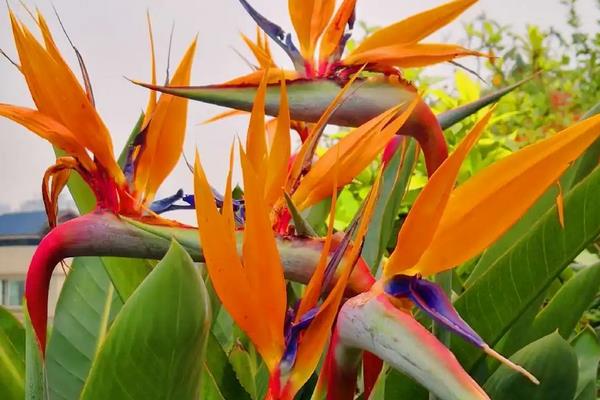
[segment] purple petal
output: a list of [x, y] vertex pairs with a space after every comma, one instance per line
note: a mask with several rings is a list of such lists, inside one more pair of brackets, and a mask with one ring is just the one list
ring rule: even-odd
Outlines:
[[433, 319], [448, 329], [480, 348], [486, 347], [485, 341], [461, 318], [454, 308], [449, 298], [440, 287], [431, 282], [416, 276], [398, 275], [393, 277], [386, 282], [384, 289], [386, 293], [394, 297], [409, 299]]
[[[314, 319], [319, 311], [319, 307], [314, 307], [306, 312], [306, 313], [299, 318], [298, 322], [289, 324], [286, 335], [286, 347], [280, 363], [281, 371], [285, 373], [289, 372], [293, 366], [295, 362], [298, 350], [300, 334], [306, 329]], [[293, 314], [293, 310], [291, 310]]]

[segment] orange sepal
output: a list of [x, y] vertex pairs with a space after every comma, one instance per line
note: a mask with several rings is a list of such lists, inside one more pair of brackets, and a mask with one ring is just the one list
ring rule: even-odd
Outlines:
[[[267, 149], [265, 125], [265, 105], [268, 71], [263, 76], [256, 92], [251, 113], [247, 131], [246, 144], [246, 149], [248, 157], [254, 170], [263, 178], [266, 171], [266, 165]], [[264, 179], [260, 179], [261, 183], [264, 184]]]
[[295, 363], [286, 388], [287, 393], [294, 395], [308, 379], [316, 367], [318, 363], [328, 338], [344, 294], [349, 276], [360, 255], [362, 242], [366, 233], [378, 196], [379, 186], [382, 174], [382, 169], [380, 169], [365, 205], [352, 246], [343, 258], [341, 267], [337, 275], [337, 280], [335, 286], [324, 301], [315, 317], [301, 339]]
[[96, 167], [84, 148], [78, 141], [76, 136], [67, 128], [53, 119], [38, 111], [32, 109], [5, 104], [0, 103], [0, 115], [12, 120], [35, 133], [39, 136], [47, 140], [53, 145], [73, 156], [77, 158], [84, 168], [89, 171], [94, 171]]
[[19, 22], [11, 10], [9, 11], [13, 34], [21, 65], [21, 70], [26, 80], [33, 99], [39, 111], [64, 126], [76, 135], [76, 139], [79, 144], [92, 152], [97, 159], [118, 183], [124, 182], [125, 178], [113, 155], [112, 141], [107, 129], [92, 105], [85, 91], [58, 51], [46, 24], [42, 17], [38, 16], [38, 25], [42, 33], [46, 47], [42, 46], [26, 26]]
[[[147, 125], [145, 142], [136, 161], [135, 182], [135, 189], [141, 196], [142, 203], [146, 204], [151, 201], [160, 185], [176, 165], [181, 155], [185, 134], [187, 119], [187, 99], [164, 94], [160, 97]], [[189, 85], [191, 70], [196, 44], [195, 39], [187, 50], [170, 82], [170, 85]]]
[[262, 40], [260, 40], [260, 36], [258, 36], [259, 42], [257, 43], [252, 42], [248, 37], [243, 34], [241, 34], [242, 39], [251, 51], [259, 64], [260, 68], [264, 69], [272, 67], [276, 67], [276, 65], [267, 49], [264, 48]]
[[316, 44], [332, 15], [335, 4], [335, 0], [288, 0], [289, 13], [300, 44], [300, 51], [304, 59], [312, 63], [313, 54]]
[[412, 16], [389, 26], [377, 30], [366, 38], [349, 56], [382, 47], [394, 45], [405, 45], [417, 43], [417, 42], [443, 27], [452, 21], [478, 0], [454, 0], [440, 6]]
[[[259, 265], [259, 270], [254, 269], [254, 256], [250, 256], [249, 263], [243, 265], [237, 250], [235, 236], [227, 217], [220, 214], [216, 207], [211, 189], [201, 165], [197, 152], [194, 172], [196, 210], [200, 240], [210, 279], [220, 300], [238, 326], [247, 334], [271, 370], [275, 368], [283, 352], [284, 341], [283, 336], [283, 321], [285, 309], [281, 312], [275, 305], [280, 306], [281, 300], [269, 299], [271, 303], [269, 310], [276, 310], [280, 315], [266, 312], [264, 300], [271, 289], [275, 290], [273, 297], [281, 294], [275, 291], [280, 287], [267, 287], [267, 283], [277, 278], [270, 276], [267, 282], [257, 281], [257, 275], [268, 268], [275, 268], [272, 264]], [[260, 224], [255, 215], [256, 197], [250, 189], [251, 218], [249, 229], [261, 233]], [[281, 333], [274, 332], [274, 327], [281, 325]], [[244, 235], [251, 241], [263, 239]], [[256, 242], [257, 250], [264, 244]], [[229, 186], [225, 191], [231, 191]], [[279, 269], [282, 281], [282, 273]]]
[[374, 160], [393, 136], [397, 134], [399, 130], [406, 121], [417, 103], [417, 98], [401, 113], [396, 115], [400, 106], [396, 106], [352, 131], [331, 148], [318, 160], [314, 164], [308, 173], [302, 180], [294, 194], [293, 199], [300, 210], [316, 203], [331, 194], [331, 183], [333, 178], [329, 172], [335, 163], [339, 166], [340, 173], [338, 179], [337, 186], [341, 187], [347, 184]]
[[247, 85], [256, 86], [261, 82], [266, 70], [267, 72], [267, 84], [279, 83], [282, 78], [282, 73], [287, 81], [297, 79], [301, 77], [296, 71], [291, 71], [275, 68], [269, 68], [268, 70], [262, 69], [254, 71], [250, 73], [230, 80], [223, 83], [222, 85], [229, 86], [243, 86]]
[[356, 4], [356, 0], [344, 0], [323, 34], [321, 40], [319, 51], [319, 58], [320, 62], [325, 62], [337, 51], [339, 43], [342, 38], [345, 31], [345, 27], [353, 13]]
[[442, 271], [466, 261], [480, 253], [511, 227], [531, 206], [596, 139], [600, 138], [600, 116], [595, 116], [575, 124], [549, 138], [524, 148], [483, 169], [452, 192], [436, 233], [429, 247], [413, 270], [427, 275]]
[[465, 158], [482, 133], [492, 115], [492, 109], [477, 123], [449, 157], [445, 160], [431, 177], [417, 198], [401, 228], [397, 238], [397, 244], [384, 269], [384, 275], [388, 277], [396, 274], [417, 264], [419, 260], [430, 244], [436, 232], [454, 186], [461, 166]]
[[281, 81], [279, 114], [277, 120], [277, 124], [268, 155], [267, 168], [267, 172], [265, 188], [265, 200], [267, 205], [272, 206], [281, 198], [287, 175], [287, 167], [291, 153], [290, 124], [290, 114], [288, 104], [287, 92], [285, 80]]
[[476, 51], [470, 50], [458, 45], [450, 44], [419, 43], [408, 45], [393, 45], [380, 47], [362, 52], [354, 52], [342, 62], [348, 65], [361, 65], [365, 63], [381, 65], [393, 66], [401, 68], [407, 68], [422, 67], [452, 60], [456, 58], [468, 56], [474, 56], [489, 57], [489, 55]]

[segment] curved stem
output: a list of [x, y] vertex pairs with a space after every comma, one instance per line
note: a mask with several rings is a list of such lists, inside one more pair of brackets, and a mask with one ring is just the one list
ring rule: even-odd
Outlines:
[[[188, 252], [194, 261], [204, 261], [198, 234], [196, 228], [153, 225], [108, 213], [97, 211], [74, 219], [60, 225], [49, 232], [41, 241], [30, 263], [25, 286], [25, 295], [29, 312], [42, 352], [45, 348], [48, 293], [51, 276], [56, 265], [65, 258], [81, 256], [105, 256], [152, 259], [161, 259], [166, 253], [172, 239], [177, 240]], [[276, 241], [285, 271], [285, 278], [307, 284], [318, 262], [323, 244], [320, 239], [277, 236]], [[362, 260], [355, 267], [348, 286], [348, 293], [354, 294], [369, 290], [375, 280]], [[239, 231], [236, 239], [241, 250], [243, 232]]]

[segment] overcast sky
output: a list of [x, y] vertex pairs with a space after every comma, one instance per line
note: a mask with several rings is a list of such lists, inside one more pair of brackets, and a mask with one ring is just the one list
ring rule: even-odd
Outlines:
[[[149, 55], [145, 11], [150, 10], [153, 21], [159, 71], [163, 73], [171, 24], [176, 22], [171, 64], [176, 64], [193, 37], [198, 33], [199, 43], [192, 74], [192, 82], [196, 84], [217, 83], [246, 72], [247, 68], [232, 49], [244, 50], [238, 33], [254, 34], [255, 25], [236, 0], [127, 0], [79, 1], [53, 0], [71, 37], [83, 55], [91, 78], [98, 110], [112, 134], [115, 149], [121, 148], [147, 98], [147, 92], [127, 82], [123, 76], [144, 80], [149, 80]], [[0, 118], [0, 212], [18, 208], [23, 203], [39, 197], [43, 171], [53, 163], [54, 157], [48, 143], [11, 122]], [[209, 177], [219, 188], [224, 180], [227, 149], [235, 135], [244, 136], [247, 121], [243, 116], [209, 125], [197, 124], [222, 109], [190, 101], [188, 127], [184, 152], [191, 156], [195, 147], [199, 149]], [[463, 23], [484, 12], [503, 23], [511, 24], [516, 30], [522, 30], [529, 23], [566, 30], [565, 10], [558, 0], [481, 0], [458, 20], [431, 39], [459, 38]], [[371, 24], [384, 25], [440, 4], [443, 0], [364, 0], [358, 2], [358, 18]], [[16, 69], [0, 58], [0, 102], [32, 106], [25, 82]], [[291, 32], [286, 0], [253, 0], [252, 5]], [[25, 0], [31, 6], [37, 5], [46, 16], [63, 53], [77, 72], [76, 63], [54, 17], [50, 1], [42, 0], [36, 3]], [[160, 190], [159, 195], [173, 194], [180, 186], [191, 191], [191, 175], [182, 161]], [[578, 0], [584, 30], [597, 33], [600, 16], [594, 0]], [[6, 7], [0, 4], [0, 47], [11, 55], [15, 55]], [[17, 1], [11, 0], [12, 6], [23, 19], [28, 19]], [[277, 53], [282, 63], [287, 60]]]

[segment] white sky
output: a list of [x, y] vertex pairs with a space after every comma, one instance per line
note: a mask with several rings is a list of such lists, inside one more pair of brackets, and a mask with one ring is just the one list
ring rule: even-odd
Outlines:
[[[185, 48], [197, 32], [199, 40], [191, 81], [196, 84], [217, 83], [249, 71], [232, 49], [244, 50], [238, 33], [254, 34], [255, 25], [236, 0], [127, 0], [79, 1], [53, 0], [71, 37], [83, 55], [92, 81], [98, 111], [111, 131], [116, 151], [120, 150], [147, 98], [147, 90], [132, 86], [123, 76], [144, 80], [149, 80], [149, 57], [145, 11], [150, 10], [153, 21], [160, 80], [164, 79], [164, 69], [171, 23], [175, 22], [171, 67], [175, 67]], [[44, 170], [53, 163], [54, 158], [49, 144], [14, 123], [0, 118], [0, 212], [18, 208], [25, 201], [40, 197], [40, 185]], [[190, 102], [188, 128], [184, 152], [190, 156], [197, 145], [210, 179], [220, 188], [223, 184], [227, 166], [226, 157], [228, 147], [235, 135], [244, 137], [247, 120], [242, 116], [210, 125], [196, 124], [222, 109], [196, 102]], [[481, 0], [457, 21], [437, 34], [438, 40], [458, 37], [462, 31], [461, 23], [472, 19], [484, 11], [489, 15], [520, 30], [530, 23], [566, 30], [566, 12], [557, 0]], [[358, 2], [357, 18], [371, 24], [384, 25], [440, 4], [445, 0], [364, 0]], [[32, 105], [24, 80], [12, 65], [0, 58], [0, 102], [28, 106]], [[250, 4], [291, 32], [286, 0], [252, 0]], [[78, 73], [77, 64], [53, 14], [50, 1], [43, 0], [36, 3], [46, 17], [65, 56]], [[190, 174], [182, 161], [159, 192], [159, 196], [172, 194], [180, 187], [191, 191], [192, 182]], [[597, 33], [600, 14], [594, 0], [579, 0], [578, 8], [582, 16], [584, 30]], [[6, 7], [0, 4], [0, 48], [15, 56]], [[25, 21], [26, 17], [18, 2], [13, 0], [11, 5]], [[277, 54], [282, 63], [286, 61], [283, 54]]]

